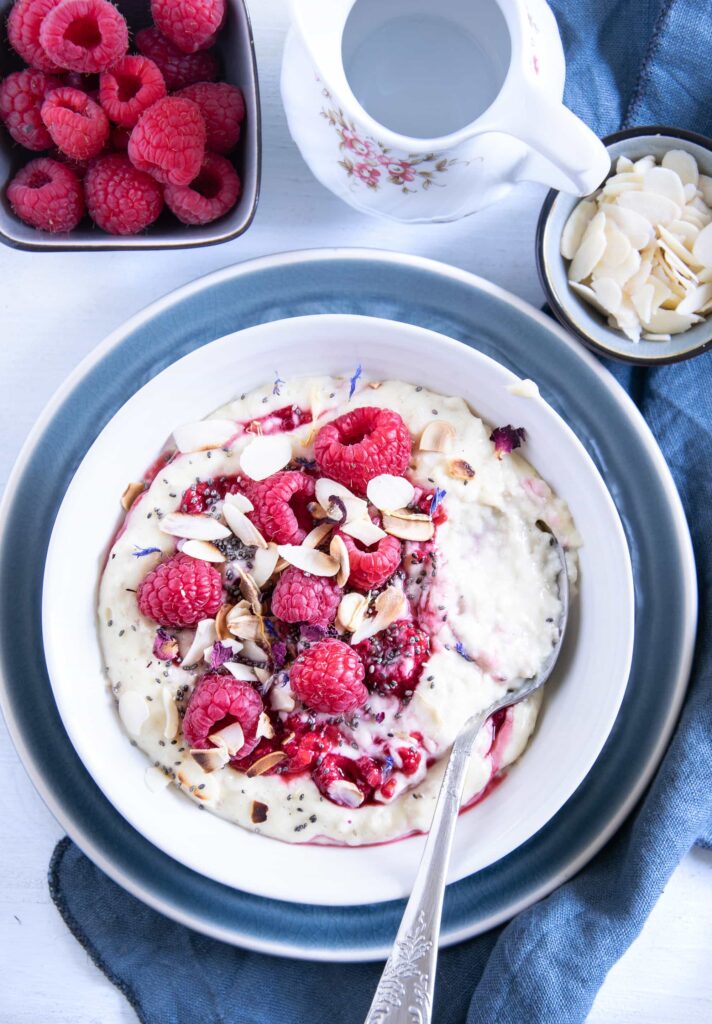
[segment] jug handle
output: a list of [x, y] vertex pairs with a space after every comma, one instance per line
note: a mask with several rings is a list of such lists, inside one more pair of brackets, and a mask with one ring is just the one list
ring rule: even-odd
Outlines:
[[540, 89], [531, 89], [519, 103], [509, 107], [505, 123], [494, 129], [515, 137], [529, 146], [532, 151], [544, 160], [534, 161], [534, 167], [526, 160], [516, 180], [537, 181], [579, 195], [588, 195], [600, 185], [610, 171], [610, 157], [604, 145], [591, 129], [560, 101], [551, 97]]

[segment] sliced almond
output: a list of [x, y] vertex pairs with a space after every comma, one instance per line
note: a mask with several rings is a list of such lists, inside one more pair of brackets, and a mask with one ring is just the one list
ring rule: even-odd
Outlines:
[[652, 315], [655, 295], [655, 290], [652, 284], [647, 283], [639, 286], [637, 290], [632, 293], [631, 297], [631, 301], [641, 321], [648, 321]]
[[218, 640], [223, 641], [230, 638], [230, 632], [227, 627], [227, 617], [233, 606], [229, 603], [225, 603], [221, 607], [218, 612], [215, 619], [215, 629]]
[[149, 765], [146, 770], [144, 776], [144, 781], [147, 788], [153, 793], [159, 792], [167, 787], [170, 783], [170, 779], [169, 775], [156, 765]]
[[125, 511], [129, 511], [137, 499], [145, 490], [146, 486], [144, 482], [132, 482], [127, 485], [121, 497], [121, 506]]
[[615, 224], [607, 219], [604, 231], [606, 242], [606, 249], [598, 265], [599, 267], [614, 268], [620, 266], [628, 257], [632, 247], [630, 240]]
[[701, 265], [697, 260], [689, 249], [669, 230], [662, 225], [659, 225], [657, 230], [661, 240], [661, 245], [665, 245], [670, 253], [671, 252], [683, 263], [693, 269], [700, 269]]
[[370, 618], [364, 619], [360, 626], [354, 631], [351, 640], [352, 646], [375, 635], [385, 629], [402, 616], [407, 606], [407, 602], [402, 590], [394, 586], [390, 586], [380, 593], [375, 601], [374, 606], [376, 614]]
[[251, 574], [256, 586], [262, 589], [270, 579], [275, 571], [279, 557], [277, 545], [273, 543], [269, 543], [266, 548], [257, 548], [253, 557]]
[[222, 514], [231, 531], [244, 545], [264, 549], [268, 548], [268, 543], [261, 533], [244, 512], [235, 505], [225, 503], [223, 507]]
[[259, 617], [262, 613], [261, 593], [254, 580], [251, 574], [244, 570], [241, 566], [236, 564], [236, 568], [241, 580], [241, 592], [250, 605], [251, 610], [254, 615]]
[[279, 555], [290, 564], [304, 572], [309, 573], [315, 576], [326, 577], [336, 576], [339, 570], [339, 563], [329, 555], [312, 548], [307, 548], [302, 545], [294, 545], [288, 544], [278, 546]]
[[236, 613], [234, 609], [228, 615], [226, 622], [228, 628], [233, 636], [239, 637], [242, 641], [254, 641], [261, 638], [262, 634], [262, 622], [260, 617], [250, 614]]
[[605, 233], [605, 213], [599, 212], [591, 221], [587, 228], [582, 241], [569, 267], [568, 276], [571, 281], [581, 281], [588, 277], [596, 265], [603, 257], [606, 251], [607, 241]]
[[367, 486], [367, 498], [378, 510], [387, 512], [407, 506], [413, 501], [415, 494], [414, 486], [404, 477], [387, 474], [380, 474], [370, 480]]
[[692, 247], [700, 229], [694, 225], [686, 221], [680, 220], [675, 220], [669, 226], [669, 231], [676, 237], [691, 251]]
[[313, 518], [317, 520], [322, 520], [328, 516], [328, 511], [323, 508], [317, 501], [312, 501], [307, 504], [307, 509]]
[[454, 479], [467, 480], [474, 479], [476, 474], [474, 468], [466, 460], [460, 459], [455, 459], [448, 462], [446, 470], [447, 474]]
[[676, 308], [676, 312], [680, 314], [696, 313], [701, 311], [712, 299], [712, 283], [701, 283], [691, 290], [685, 298], [681, 299]]
[[256, 481], [261, 481], [283, 469], [292, 460], [292, 439], [286, 434], [280, 433], [266, 436], [258, 436], [248, 443], [242, 452], [240, 458], [240, 467], [247, 476]]
[[259, 666], [255, 666], [253, 671], [258, 681], [259, 682], [264, 685], [268, 682], [272, 674], [268, 668], [261, 667]]
[[385, 530], [375, 524], [368, 518], [351, 521], [347, 521], [341, 528], [342, 531], [357, 540], [365, 546], [369, 547], [377, 543], [386, 536]]
[[572, 259], [580, 245], [585, 231], [590, 221], [597, 211], [596, 202], [584, 199], [576, 205], [568, 219], [562, 233], [560, 247], [561, 255], [568, 260]]
[[622, 302], [622, 290], [620, 284], [612, 278], [602, 277], [593, 281], [592, 288], [598, 298], [599, 302], [608, 313], [614, 314], [620, 309]]
[[319, 547], [334, 530], [335, 524], [331, 522], [319, 524], [314, 528], [307, 535], [302, 542], [302, 546], [315, 549]]
[[327, 790], [328, 796], [330, 800], [339, 805], [351, 808], [357, 808], [364, 802], [364, 795], [356, 784], [346, 779], [338, 779], [328, 785]]
[[658, 309], [645, 325], [646, 329], [651, 333], [674, 334], [682, 333], [694, 324], [700, 322], [702, 318], [693, 314], [680, 314], [675, 310]]
[[130, 736], [134, 738], [138, 737], [144, 724], [149, 716], [149, 709], [145, 698], [135, 691], [125, 691], [120, 695], [118, 703], [118, 711], [122, 722]]
[[697, 163], [694, 157], [689, 152], [677, 149], [678, 150], [670, 150], [665, 153], [661, 161], [662, 167], [670, 170], [676, 173], [684, 185], [690, 183], [697, 187], [699, 180], [699, 171]]
[[218, 638], [216, 628], [216, 620], [212, 619], [203, 619], [198, 622], [192, 641], [181, 662], [182, 667], [194, 665], [202, 658], [204, 650], [208, 647], [212, 646]]
[[642, 249], [651, 242], [655, 233], [651, 222], [635, 211], [612, 203], [610, 207], [606, 209], [607, 220], [611, 220], [627, 238], [632, 246], [638, 250]]
[[266, 664], [269, 660], [268, 654], [253, 640], [248, 640], [244, 643], [243, 652], [244, 657], [257, 664]]
[[383, 381], [368, 381], [367, 387], [374, 390], [380, 389], [382, 385]]
[[347, 632], [355, 632], [363, 622], [368, 608], [369, 602], [367, 597], [354, 591], [343, 595], [338, 608], [336, 619], [338, 625]]
[[437, 419], [428, 423], [423, 430], [419, 443], [419, 449], [422, 451], [437, 452], [444, 452], [448, 451], [455, 440], [456, 436], [456, 431], [453, 425], [445, 419]]
[[683, 184], [678, 174], [669, 168], [662, 166], [654, 166], [645, 172], [643, 183], [644, 192], [648, 194], [660, 195], [665, 197], [681, 208], [685, 205], [686, 201]]
[[700, 264], [707, 268], [712, 267], [712, 223], [704, 227], [700, 232], [695, 241], [693, 248], [693, 254]]
[[261, 775], [280, 764], [286, 759], [287, 755], [282, 751], [274, 751], [265, 755], [252, 764], [246, 773], [247, 777], [252, 778]]
[[383, 514], [383, 527], [386, 533], [401, 539], [419, 542], [430, 540], [434, 534], [434, 525], [428, 516], [414, 513], [410, 513], [406, 510], [400, 510], [391, 514]]
[[224, 767], [230, 761], [230, 756], [226, 747], [222, 746], [213, 747], [206, 749], [191, 749], [189, 753], [198, 766], [206, 773], [211, 773]]
[[627, 281], [638, 272], [641, 264], [641, 256], [639, 252], [631, 247], [629, 253], [623, 262], [614, 267], [603, 264], [596, 267], [593, 272], [594, 279], [601, 277], [615, 281], [622, 289]]
[[194, 515], [178, 512], [173, 512], [165, 515], [160, 522], [160, 529], [163, 533], [181, 538], [206, 541], [224, 539], [230, 536], [230, 530], [216, 519], [206, 515]]
[[289, 712], [293, 711], [296, 705], [296, 702], [293, 694], [289, 687], [285, 686], [275, 686], [270, 691], [269, 696], [270, 704], [273, 710]]
[[[242, 649], [242, 643], [229, 636], [228, 638], [219, 641], [221, 647], [227, 648], [231, 653], [231, 655], [238, 655]], [[213, 659], [214, 649], [214, 645], [206, 648], [203, 655], [204, 660], [206, 664], [211, 665]]]
[[164, 739], [171, 740], [177, 736], [179, 730], [180, 720], [177, 707], [173, 696], [167, 686], [163, 686], [161, 691], [162, 697], [162, 701], [165, 717], [163, 733]]
[[182, 546], [181, 551], [185, 554], [196, 559], [218, 564], [226, 561], [226, 557], [215, 545], [208, 541], [198, 540], [187, 540]]
[[220, 448], [227, 444], [235, 435], [237, 431], [236, 423], [232, 420], [218, 419], [209, 419], [185, 424], [174, 430], [173, 435], [176, 446], [181, 453], [188, 453]]
[[244, 732], [239, 722], [235, 721], [222, 729], [209, 734], [209, 739], [218, 746], [223, 746], [231, 757], [235, 757], [244, 745], [245, 741]]
[[699, 174], [698, 186], [702, 194], [702, 198], [707, 205], [712, 208], [712, 177], [704, 174]]
[[257, 681], [257, 677], [253, 668], [239, 662], [226, 662], [224, 666], [234, 678], [241, 681], [252, 682]]
[[338, 586], [343, 588], [348, 580], [350, 573], [350, 561], [348, 549], [341, 536], [337, 534], [331, 538], [329, 552], [331, 557], [337, 561], [339, 567], [336, 577], [336, 582]]
[[253, 511], [254, 507], [253, 503], [243, 494], [238, 492], [225, 494], [224, 505], [228, 505], [236, 507], [240, 512], [247, 513]]
[[618, 202], [620, 206], [633, 210], [645, 218], [653, 225], [662, 224], [667, 225], [681, 216], [682, 206], [665, 195], [651, 192], [629, 191], [619, 197]]
[[256, 737], [270, 739], [275, 735], [272, 723], [269, 717], [266, 713], [262, 712], [259, 717], [256, 732]]
[[268, 816], [268, 805], [258, 800], [253, 800], [251, 806], [251, 820], [253, 824], [260, 824], [266, 821]]
[[601, 304], [595, 292], [588, 285], [584, 285], [578, 282], [570, 281], [570, 286], [575, 293], [600, 313], [606, 315], [607, 312]]
[[667, 334], [643, 333], [642, 337], [644, 340], [651, 341], [669, 342], [671, 339], [671, 335]]
[[321, 478], [316, 482], [315, 491], [316, 499], [324, 510], [328, 510], [333, 496], [340, 498], [346, 507], [347, 517], [347, 522], [367, 517], [368, 513], [368, 507], [366, 501], [356, 496], [347, 488], [343, 485], [327, 478]]

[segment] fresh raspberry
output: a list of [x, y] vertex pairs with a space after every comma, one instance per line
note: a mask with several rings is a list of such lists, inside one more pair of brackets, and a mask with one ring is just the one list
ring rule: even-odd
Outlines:
[[31, 68], [52, 72], [58, 70], [58, 66], [46, 54], [40, 42], [40, 30], [43, 20], [50, 10], [59, 4], [61, 0], [16, 0], [10, 12], [7, 22], [7, 33], [10, 44]]
[[281, 471], [260, 482], [251, 482], [248, 489], [248, 495], [254, 506], [254, 511], [248, 515], [267, 540], [280, 544], [300, 544], [311, 527], [312, 521], [307, 508], [308, 503], [314, 498], [315, 486], [313, 478], [300, 471]]
[[38, 229], [53, 232], [70, 232], [79, 222], [84, 214], [84, 201], [81, 183], [76, 173], [64, 164], [49, 158], [40, 158], [32, 161], [22, 168], [7, 187], [7, 197], [16, 215], [25, 222]]
[[324, 755], [340, 745], [344, 741], [337, 726], [327, 723], [323, 723], [315, 726], [301, 715], [295, 714], [289, 716], [285, 724], [286, 734], [281, 747], [289, 758], [280, 767], [285, 773], [296, 774], [308, 770]]
[[204, 157], [206, 133], [205, 125], [197, 105], [189, 100], [173, 97], [165, 97], [157, 102], [140, 116], [129, 141], [128, 155], [136, 167], [151, 174], [163, 184], [186, 185], [193, 181], [199, 173]]
[[222, 576], [210, 563], [192, 558], [179, 552], [162, 562], [145, 577], [137, 591], [137, 600], [140, 612], [165, 627], [185, 628], [194, 625], [203, 618], [212, 618], [222, 605]]
[[366, 668], [366, 677], [369, 687], [385, 695], [406, 696], [416, 688], [419, 679], [423, 662], [428, 658], [430, 647], [430, 636], [410, 622], [398, 621], [380, 633], [355, 645], [353, 649], [360, 655]]
[[128, 44], [128, 28], [124, 18], [114, 5], [106, 0], [62, 0], [46, 16], [42, 22], [39, 35], [41, 44], [49, 58], [61, 67], [68, 70], [88, 73], [105, 71], [127, 52]]
[[216, 54], [209, 51], [187, 54], [178, 49], [155, 26], [141, 30], [136, 34], [135, 41], [138, 51], [155, 62], [161, 71], [168, 89], [174, 91], [195, 83], [216, 80], [219, 73], [219, 61]]
[[125, 56], [108, 70], [101, 74], [99, 92], [101, 104], [109, 118], [117, 124], [126, 127], [133, 127], [142, 113], [158, 100], [164, 97], [167, 91], [163, 76], [155, 62], [144, 56]]
[[346, 486], [359, 495], [365, 496], [368, 482], [377, 475], [383, 474], [402, 475], [408, 466], [411, 450], [411, 438], [407, 427], [399, 414], [391, 410], [372, 407], [360, 407], [322, 426], [315, 439], [314, 454], [322, 474]]
[[415, 747], [402, 747], [396, 749], [401, 761], [401, 770], [404, 775], [411, 776], [417, 772], [421, 762], [421, 754]]
[[245, 742], [235, 756], [244, 757], [252, 751], [259, 741], [256, 734], [258, 722], [263, 710], [262, 698], [250, 684], [227, 675], [208, 673], [197, 683], [188, 703], [182, 725], [184, 737], [191, 748], [206, 749], [214, 745], [209, 739], [209, 734], [234, 722], [239, 722], [244, 734]]
[[38, 70], [28, 68], [11, 74], [0, 83], [0, 117], [13, 139], [27, 149], [37, 151], [48, 149], [52, 144], [52, 139], [41, 119], [41, 108], [47, 93], [61, 85], [61, 81]]
[[227, 158], [211, 153], [206, 153], [199, 175], [188, 185], [167, 185], [165, 192], [166, 203], [181, 222], [190, 225], [202, 225], [212, 222], [225, 214], [234, 207], [241, 192], [241, 181], [233, 166]]
[[245, 105], [242, 91], [236, 86], [226, 83], [201, 82], [182, 89], [178, 95], [191, 100], [197, 104], [205, 121], [207, 133], [207, 147], [211, 152], [224, 154], [235, 148], [240, 138], [241, 124], [245, 117]]
[[226, 494], [241, 493], [245, 491], [245, 482], [239, 475], [233, 476], [220, 476], [204, 481], [200, 481], [186, 490], [182, 497], [180, 508], [181, 512], [192, 514], [208, 513], [213, 511], [217, 503], [225, 499]]
[[299, 699], [310, 709], [331, 714], [337, 714], [354, 711], [365, 703], [368, 697], [368, 691], [363, 683], [365, 669], [356, 651], [340, 640], [328, 638], [318, 642], [301, 653], [292, 665], [290, 676], [292, 688]]
[[82, 91], [67, 86], [50, 91], [42, 106], [41, 111], [42, 119], [53, 141], [62, 152], [76, 160], [84, 160], [93, 158], [101, 152], [109, 137], [109, 122], [105, 113], [99, 105]]
[[163, 196], [161, 187], [150, 175], [136, 169], [127, 157], [121, 154], [110, 154], [95, 161], [89, 169], [84, 179], [85, 195], [88, 212], [95, 224], [108, 233], [115, 235], [126, 235], [135, 234], [145, 229], [157, 219], [163, 208]]
[[304, 572], [293, 566], [289, 566], [281, 575], [272, 595], [272, 613], [286, 623], [305, 623], [327, 627], [334, 621], [342, 592], [333, 579], [315, 576]]
[[395, 537], [388, 535], [380, 539], [376, 545], [366, 547], [347, 534], [339, 531], [339, 535], [343, 541], [348, 551], [350, 568], [349, 583], [351, 587], [364, 593], [379, 588], [390, 578], [399, 566], [401, 561], [402, 549], [400, 541]]
[[372, 794], [373, 790], [381, 785], [390, 771], [384, 762], [378, 762], [372, 758], [365, 756], [355, 760], [342, 755], [332, 753], [323, 757], [312, 773], [312, 777], [318, 789], [330, 801], [339, 805], [354, 808], [359, 806]]
[[151, 9], [154, 21], [158, 29], [182, 51], [189, 54], [206, 48], [214, 43], [216, 35], [224, 20], [226, 7], [225, 0], [151, 0]]

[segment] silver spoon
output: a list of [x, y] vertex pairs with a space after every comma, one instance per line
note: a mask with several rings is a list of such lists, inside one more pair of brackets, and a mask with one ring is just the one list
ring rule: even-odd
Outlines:
[[558, 639], [538, 674], [534, 678], [513, 681], [500, 699], [468, 720], [454, 742], [444, 775], [420, 866], [390, 955], [386, 963], [364, 1024], [429, 1024], [432, 1018], [432, 1006], [437, 962], [439, 933], [445, 885], [452, 844], [470, 756], [481, 727], [491, 715], [518, 703], [541, 687], [550, 676], [561, 649], [569, 612], [569, 584], [564, 551], [547, 524], [540, 521], [536, 525], [550, 536], [560, 563], [558, 582], [561, 605]]

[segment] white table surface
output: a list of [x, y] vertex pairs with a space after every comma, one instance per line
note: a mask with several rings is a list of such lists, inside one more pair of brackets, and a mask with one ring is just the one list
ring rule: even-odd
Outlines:
[[[4, 400], [0, 405], [0, 485], [4, 484], [13, 459], [45, 402], [78, 362], [113, 328], [153, 299], [191, 279], [234, 262], [282, 250], [329, 245], [349, 245], [396, 249], [440, 259], [478, 273], [537, 305], [543, 301], [533, 262], [534, 227], [544, 190], [534, 186], [521, 187], [510, 199], [468, 220], [449, 225], [399, 227], [368, 218], [350, 209], [318, 185], [302, 162], [288, 134], [279, 98], [278, 75], [286, 18], [282, 0], [252, 0], [263, 102], [264, 166], [262, 196], [255, 223], [244, 237], [216, 248], [172, 253], [28, 254], [0, 247], [0, 378]], [[0, 720], [0, 979], [0, 1024], [126, 1024], [137, 1019], [123, 998], [95, 967], [65, 927], [49, 898], [45, 875], [52, 848], [62, 832], [32, 788]], [[637, 941], [609, 975], [590, 1014], [589, 1023], [697, 1024], [712, 1019], [712, 975], [709, 950], [712, 945], [712, 855], [696, 849], [682, 861]]]

